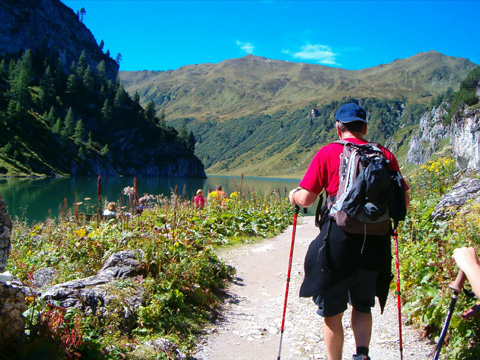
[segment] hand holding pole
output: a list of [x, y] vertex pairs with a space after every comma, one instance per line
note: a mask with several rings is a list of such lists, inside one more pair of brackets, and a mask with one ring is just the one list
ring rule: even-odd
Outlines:
[[298, 205], [295, 205], [295, 209], [294, 216], [292, 231], [292, 237], [290, 251], [288, 269], [287, 274], [287, 278], [285, 294], [284, 304], [281, 327], [281, 335], [280, 339], [279, 350], [277, 360], [280, 360], [281, 356], [281, 350], [283, 338], [286, 311], [288, 296], [290, 279], [292, 263], [293, 254], [295, 237], [296, 233], [296, 229], [297, 219], [300, 208]]
[[449, 285], [449, 286], [454, 292], [453, 296], [452, 296], [447, 315], [438, 343], [434, 358], [434, 360], [438, 360], [444, 340], [446, 336], [450, 321], [454, 310], [458, 295], [462, 290], [466, 277], [463, 271], [460, 270], [454, 282]]

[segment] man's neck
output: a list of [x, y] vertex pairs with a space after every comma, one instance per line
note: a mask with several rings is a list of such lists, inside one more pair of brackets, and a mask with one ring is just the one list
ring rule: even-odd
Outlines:
[[342, 133], [340, 134], [340, 138], [341, 140], [349, 138], [353, 138], [361, 140], [363, 140], [365, 135], [362, 133], [354, 132], [356, 133], [353, 133], [348, 131], [344, 133]]

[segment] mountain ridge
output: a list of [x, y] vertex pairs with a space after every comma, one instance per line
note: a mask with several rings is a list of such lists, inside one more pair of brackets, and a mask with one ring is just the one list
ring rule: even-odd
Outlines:
[[417, 102], [426, 104], [435, 96], [446, 91], [450, 87], [457, 89], [460, 82], [476, 65], [468, 59], [447, 56], [435, 51], [430, 51], [417, 54], [411, 57], [360, 70], [350, 70], [306, 63], [298, 63], [280, 60], [274, 60], [252, 55], [236, 59], [228, 59], [216, 64], [209, 63], [184, 66], [176, 70], [160, 71], [120, 71], [119, 76], [129, 94], [139, 93], [142, 102], [154, 101], [157, 110], [164, 109], [169, 119], [184, 117], [193, 117], [199, 120], [228, 118], [255, 113], [270, 113], [287, 108], [300, 108], [311, 102], [327, 102], [345, 97], [367, 97], [392, 98], [405, 96], [415, 98]]

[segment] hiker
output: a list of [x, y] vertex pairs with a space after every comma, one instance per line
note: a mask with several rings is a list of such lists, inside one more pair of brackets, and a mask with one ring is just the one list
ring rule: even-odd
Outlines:
[[217, 185], [216, 188], [216, 190], [210, 193], [209, 196], [216, 197], [219, 199], [224, 198], [226, 198], [226, 194], [223, 190], [222, 186], [221, 185]]
[[225, 201], [227, 197], [225, 192], [222, 190], [222, 186], [221, 185], [217, 185], [216, 188], [216, 190], [209, 193], [208, 196], [209, 200], [222, 206], [223, 208], [225, 205]]
[[116, 207], [116, 203], [114, 202], [109, 202], [107, 205], [107, 206], [103, 213], [103, 216], [107, 218], [113, 218], [115, 217], [117, 212]]
[[146, 211], [147, 207], [147, 203], [146, 205], [147, 199], [144, 195], [143, 197], [139, 198], [138, 203], [139, 201], [139, 204], [136, 209], [136, 213], [138, 214], [142, 214], [145, 209]]
[[[388, 219], [388, 232], [384, 235], [352, 234], [341, 229], [328, 213], [328, 207], [324, 206], [320, 225], [320, 234], [310, 245], [305, 258], [305, 275], [300, 292], [300, 297], [311, 297], [318, 308], [317, 313], [324, 318], [323, 332], [329, 360], [341, 360], [344, 340], [342, 321], [343, 314], [349, 303], [352, 307], [351, 324], [354, 333], [356, 348], [355, 360], [369, 360], [368, 355], [372, 329], [372, 320], [371, 309], [375, 303], [375, 297], [379, 297], [382, 313], [387, 299], [391, 277], [391, 256], [390, 223]], [[327, 195], [327, 203], [333, 203], [340, 184], [339, 170], [340, 160], [344, 145], [337, 143], [332, 143], [321, 148], [314, 157], [298, 187], [290, 192], [289, 199], [292, 204], [302, 207], [307, 207], [314, 203], [324, 189]], [[340, 139], [359, 145], [369, 143], [365, 139], [367, 128], [366, 112], [354, 102], [340, 106], [335, 115], [335, 121], [337, 133]], [[389, 160], [388, 170], [397, 172], [401, 177], [398, 163], [394, 155], [384, 147], [377, 146], [385, 158]], [[404, 208], [408, 207], [408, 187], [402, 178], [405, 193]]]
[[194, 199], [194, 203], [197, 208], [201, 210], [202, 209], [204, 208], [206, 200], [204, 196], [203, 195], [203, 191], [202, 189], [198, 189], [196, 193], [196, 195]]
[[472, 289], [476, 296], [480, 299], [480, 266], [478, 258], [474, 248], [472, 247], [464, 247], [460, 248], [457, 248], [454, 250], [453, 257], [460, 269], [464, 272], [472, 287]]

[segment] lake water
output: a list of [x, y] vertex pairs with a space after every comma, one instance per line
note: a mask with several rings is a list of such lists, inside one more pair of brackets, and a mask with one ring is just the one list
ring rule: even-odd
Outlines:
[[[72, 208], [75, 201], [83, 203], [78, 209], [82, 212], [87, 212], [91, 213], [96, 211], [97, 197], [97, 177], [75, 177], [71, 178], [21, 179], [15, 178], [0, 178], [0, 192], [8, 206], [8, 210], [12, 218], [17, 216], [30, 222], [43, 221], [50, 215], [57, 216], [59, 212], [59, 207], [63, 205], [66, 198], [68, 208]], [[193, 198], [198, 188], [203, 190], [206, 195], [210, 189], [215, 190], [216, 185], [222, 185], [224, 190], [229, 194], [242, 188], [244, 193], [255, 191], [264, 195], [278, 189], [282, 197], [288, 196], [288, 192], [298, 185], [299, 179], [260, 178], [256, 177], [244, 177], [242, 182], [241, 177], [223, 176], [210, 176], [206, 179], [188, 178], [137, 178], [137, 185], [139, 196], [146, 194], [157, 195], [163, 194], [169, 196], [177, 187], [177, 193], [187, 198]], [[128, 205], [128, 197], [123, 194], [123, 189], [128, 186], [133, 186], [133, 177], [105, 177], [101, 179], [102, 201], [113, 201]]]

